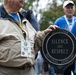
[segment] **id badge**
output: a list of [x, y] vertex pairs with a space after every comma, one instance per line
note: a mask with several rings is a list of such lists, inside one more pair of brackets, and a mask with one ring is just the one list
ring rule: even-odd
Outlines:
[[31, 45], [29, 41], [23, 40], [21, 42], [21, 56], [24, 57], [32, 57], [31, 52]]

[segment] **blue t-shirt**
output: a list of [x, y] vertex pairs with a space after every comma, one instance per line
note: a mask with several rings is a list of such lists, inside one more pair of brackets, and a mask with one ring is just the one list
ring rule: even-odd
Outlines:
[[20, 22], [21, 20], [20, 15], [19, 17], [17, 13], [10, 13], [13, 18], [18, 22], [19, 22], [19, 18], [20, 18]]
[[[60, 27], [61, 29], [65, 29], [71, 31], [70, 25], [72, 27], [73, 26], [72, 23], [72, 19], [68, 19], [69, 24], [70, 24], [68, 28], [68, 26], [64, 16], [63, 16], [59, 18], [55, 21], [54, 25], [56, 25]], [[74, 23], [76, 19], [76, 18], [75, 16], [74, 19]], [[69, 28], [70, 28], [70, 29], [69, 30]]]

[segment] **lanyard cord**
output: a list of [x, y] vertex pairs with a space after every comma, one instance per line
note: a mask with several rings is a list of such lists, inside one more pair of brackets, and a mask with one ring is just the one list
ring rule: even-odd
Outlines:
[[[66, 21], [69, 32], [71, 30], [69, 25], [71, 24], [69, 23], [67, 18], [65, 14], [64, 16], [64, 17]], [[71, 26], [73, 26], [74, 22], [74, 17], [72, 17], [72, 21]]]
[[24, 37], [25, 40], [26, 38], [26, 33], [23, 29], [21, 19], [19, 15], [19, 13], [17, 13], [18, 19], [17, 21], [15, 18], [15, 17], [10, 14], [9, 15], [14, 18], [18, 24], [18, 25], [22, 31], [22, 33]]
[[19, 21], [19, 26], [22, 31], [24, 38], [25, 40], [26, 38], [26, 33], [23, 29], [20, 16], [19, 17], [19, 13], [17, 13]]

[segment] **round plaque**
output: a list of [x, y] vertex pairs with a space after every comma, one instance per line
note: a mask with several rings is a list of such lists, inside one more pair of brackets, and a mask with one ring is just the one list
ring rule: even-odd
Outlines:
[[76, 56], [76, 50], [75, 52], [76, 48], [75, 42], [76, 44], [75, 36], [73, 34], [66, 30], [62, 29], [58, 29], [56, 30], [55, 30], [47, 34], [44, 39], [42, 45], [41, 52], [43, 57], [48, 63], [56, 65], [65, 65], [72, 62], [75, 58]]

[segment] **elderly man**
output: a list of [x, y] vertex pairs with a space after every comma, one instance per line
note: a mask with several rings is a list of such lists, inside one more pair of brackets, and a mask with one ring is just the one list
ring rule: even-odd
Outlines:
[[60, 27], [52, 25], [51, 25], [46, 29], [43, 31], [36, 32], [36, 31], [25, 17], [19, 12], [20, 10], [21, 7], [22, 9], [24, 2], [24, 0], [4, 0], [3, 8], [2, 6], [3, 11], [0, 11], [0, 75], [35, 75], [33, 67], [35, 56], [41, 46], [41, 44], [43, 40], [43, 39], [47, 33], [51, 32], [51, 31], [56, 29]]
[[[56, 20], [54, 24], [58, 26], [62, 29], [65, 29], [71, 31], [72, 28], [76, 20], [76, 17], [74, 15], [73, 17], [75, 10], [75, 5], [73, 1], [68, 0], [64, 2], [63, 5], [63, 9], [64, 15], [60, 17]], [[74, 71], [74, 62], [72, 65], [67, 68], [64, 74], [65, 75], [71, 75], [71, 71]]]

